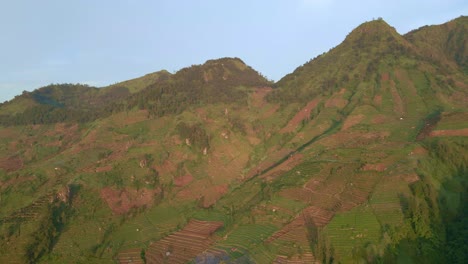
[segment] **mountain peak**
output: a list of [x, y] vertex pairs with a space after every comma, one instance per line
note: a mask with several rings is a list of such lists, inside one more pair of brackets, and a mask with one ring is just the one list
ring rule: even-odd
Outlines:
[[345, 43], [354, 42], [358, 42], [364, 44], [368, 44], [373, 42], [386, 41], [394, 40], [403, 39], [393, 27], [386, 23], [383, 19], [379, 18], [379, 19], [366, 22], [362, 24], [349, 33], [344, 42]]
[[203, 65], [204, 66], [210, 67], [213, 66], [230, 66], [242, 71], [248, 68], [249, 66], [244, 63], [240, 58], [234, 57], [222, 57], [224, 58], [215, 59], [206, 61]]
[[190, 82], [197, 79], [206, 84], [211, 84], [215, 86], [223, 86], [223, 87], [244, 85], [249, 86], [265, 86], [269, 85], [269, 81], [267, 80], [255, 70], [243, 62], [241, 59], [237, 58], [224, 57], [224, 58], [215, 59], [206, 61], [204, 64], [198, 65], [193, 65], [190, 67], [184, 68], [177, 72], [176, 76]]

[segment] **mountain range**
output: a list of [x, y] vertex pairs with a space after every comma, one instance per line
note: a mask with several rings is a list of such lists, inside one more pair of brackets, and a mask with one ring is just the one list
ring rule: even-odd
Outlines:
[[466, 263], [468, 259], [468, 41], [468, 17], [462, 16], [441, 25], [425, 26], [402, 35], [381, 19], [365, 22], [348, 34], [341, 44], [304, 64], [277, 82], [272, 82], [238, 58], [221, 58], [185, 68], [172, 74], [164, 70], [101, 88], [77, 84], [53, 84], [19, 95], [0, 106], [0, 263]]

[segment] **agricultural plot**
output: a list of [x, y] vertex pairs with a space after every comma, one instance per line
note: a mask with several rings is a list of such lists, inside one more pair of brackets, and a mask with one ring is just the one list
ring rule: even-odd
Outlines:
[[333, 219], [324, 229], [325, 234], [330, 240], [331, 244], [334, 249], [337, 256], [339, 256], [339, 260], [345, 263], [351, 261], [353, 256], [353, 249], [357, 248], [364, 247], [368, 244], [374, 245], [378, 244], [380, 238], [381, 230], [380, 224], [372, 211], [372, 208], [367, 204], [354, 208], [353, 210], [335, 215]]
[[316, 262], [314, 257], [312, 253], [306, 253], [299, 256], [297, 255], [291, 257], [285, 256], [278, 256], [273, 262], [273, 264], [307, 264], [318, 263], [320, 262]]
[[246, 224], [233, 229], [231, 232], [226, 235], [226, 239], [216, 244], [216, 247], [232, 248], [245, 249], [251, 248], [255, 247], [259, 245], [273, 233], [277, 228], [276, 226], [265, 224]]
[[212, 235], [216, 230], [223, 226], [222, 222], [203, 221], [192, 219], [183, 229], [164, 238], [150, 245], [145, 255], [146, 257], [146, 262], [150, 264], [155, 263], [155, 264], [162, 263], [179, 263], [181, 264], [186, 263], [207, 249], [214, 242]]
[[142, 253], [141, 249], [135, 248], [137, 249], [131, 249], [123, 251], [122, 251], [118, 254], [116, 259], [119, 264], [143, 264], [145, 263], [142, 257]]

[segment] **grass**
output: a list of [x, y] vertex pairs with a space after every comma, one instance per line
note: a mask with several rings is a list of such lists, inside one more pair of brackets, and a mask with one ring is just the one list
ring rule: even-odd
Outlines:
[[236, 227], [230, 232], [227, 235], [227, 239], [220, 242], [215, 246], [223, 248], [230, 248], [234, 247], [246, 250], [250, 248], [254, 248], [258, 246], [267, 238], [273, 234], [277, 230], [276, 226], [264, 224], [260, 225], [254, 224], [247, 224]]
[[461, 129], [468, 128], [468, 113], [466, 112], [460, 112], [456, 113], [453, 113], [445, 115], [442, 115], [442, 117], [436, 127], [437, 130], [442, 130]]
[[379, 244], [381, 228], [379, 222], [368, 204], [366, 204], [355, 208], [348, 212], [337, 214], [331, 222], [327, 226], [325, 229], [326, 234], [330, 241], [338, 256], [340, 261], [345, 263], [351, 261], [353, 256], [353, 249], [366, 246], [369, 243], [374, 245]]
[[269, 202], [272, 206], [277, 206], [292, 211], [293, 213], [297, 213], [302, 209], [304, 209], [307, 205], [307, 204], [301, 201], [296, 200], [292, 200], [279, 195], [274, 195]]

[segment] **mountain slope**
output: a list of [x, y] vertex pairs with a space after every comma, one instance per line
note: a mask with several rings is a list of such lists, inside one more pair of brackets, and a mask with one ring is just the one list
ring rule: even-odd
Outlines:
[[[32, 102], [57, 109], [98, 111], [96, 116], [83, 122], [76, 121], [11, 124], [0, 128], [0, 262], [62, 263], [67, 262], [99, 263], [157, 261], [162, 259], [168, 263], [205, 263], [209, 262], [258, 263], [368, 262], [439, 263], [444, 262], [463, 263], [466, 259], [466, 214], [468, 146], [467, 76], [458, 64], [452, 48], [441, 44], [433, 49], [420, 43], [452, 34], [451, 39], [464, 39], [467, 27], [433, 26], [421, 30], [438, 33], [400, 35], [382, 19], [364, 23], [350, 33], [342, 44], [296, 69], [271, 87], [268, 81], [238, 58], [224, 58], [185, 68], [174, 74], [158, 73], [98, 90], [88, 87], [52, 87], [21, 96], [0, 108], [5, 117]], [[92, 100], [113, 90], [122, 90], [121, 95], [97, 104]], [[437, 60], [426, 54], [440, 54]]]
[[463, 72], [467, 75], [468, 55], [468, 44], [466, 40], [466, 35], [468, 24], [468, 17], [462, 16], [442, 25], [432, 26], [427, 26], [410, 32], [405, 35], [405, 38], [420, 49], [424, 53], [425, 57], [430, 58], [439, 62], [445, 67], [453, 68], [460, 67]]

